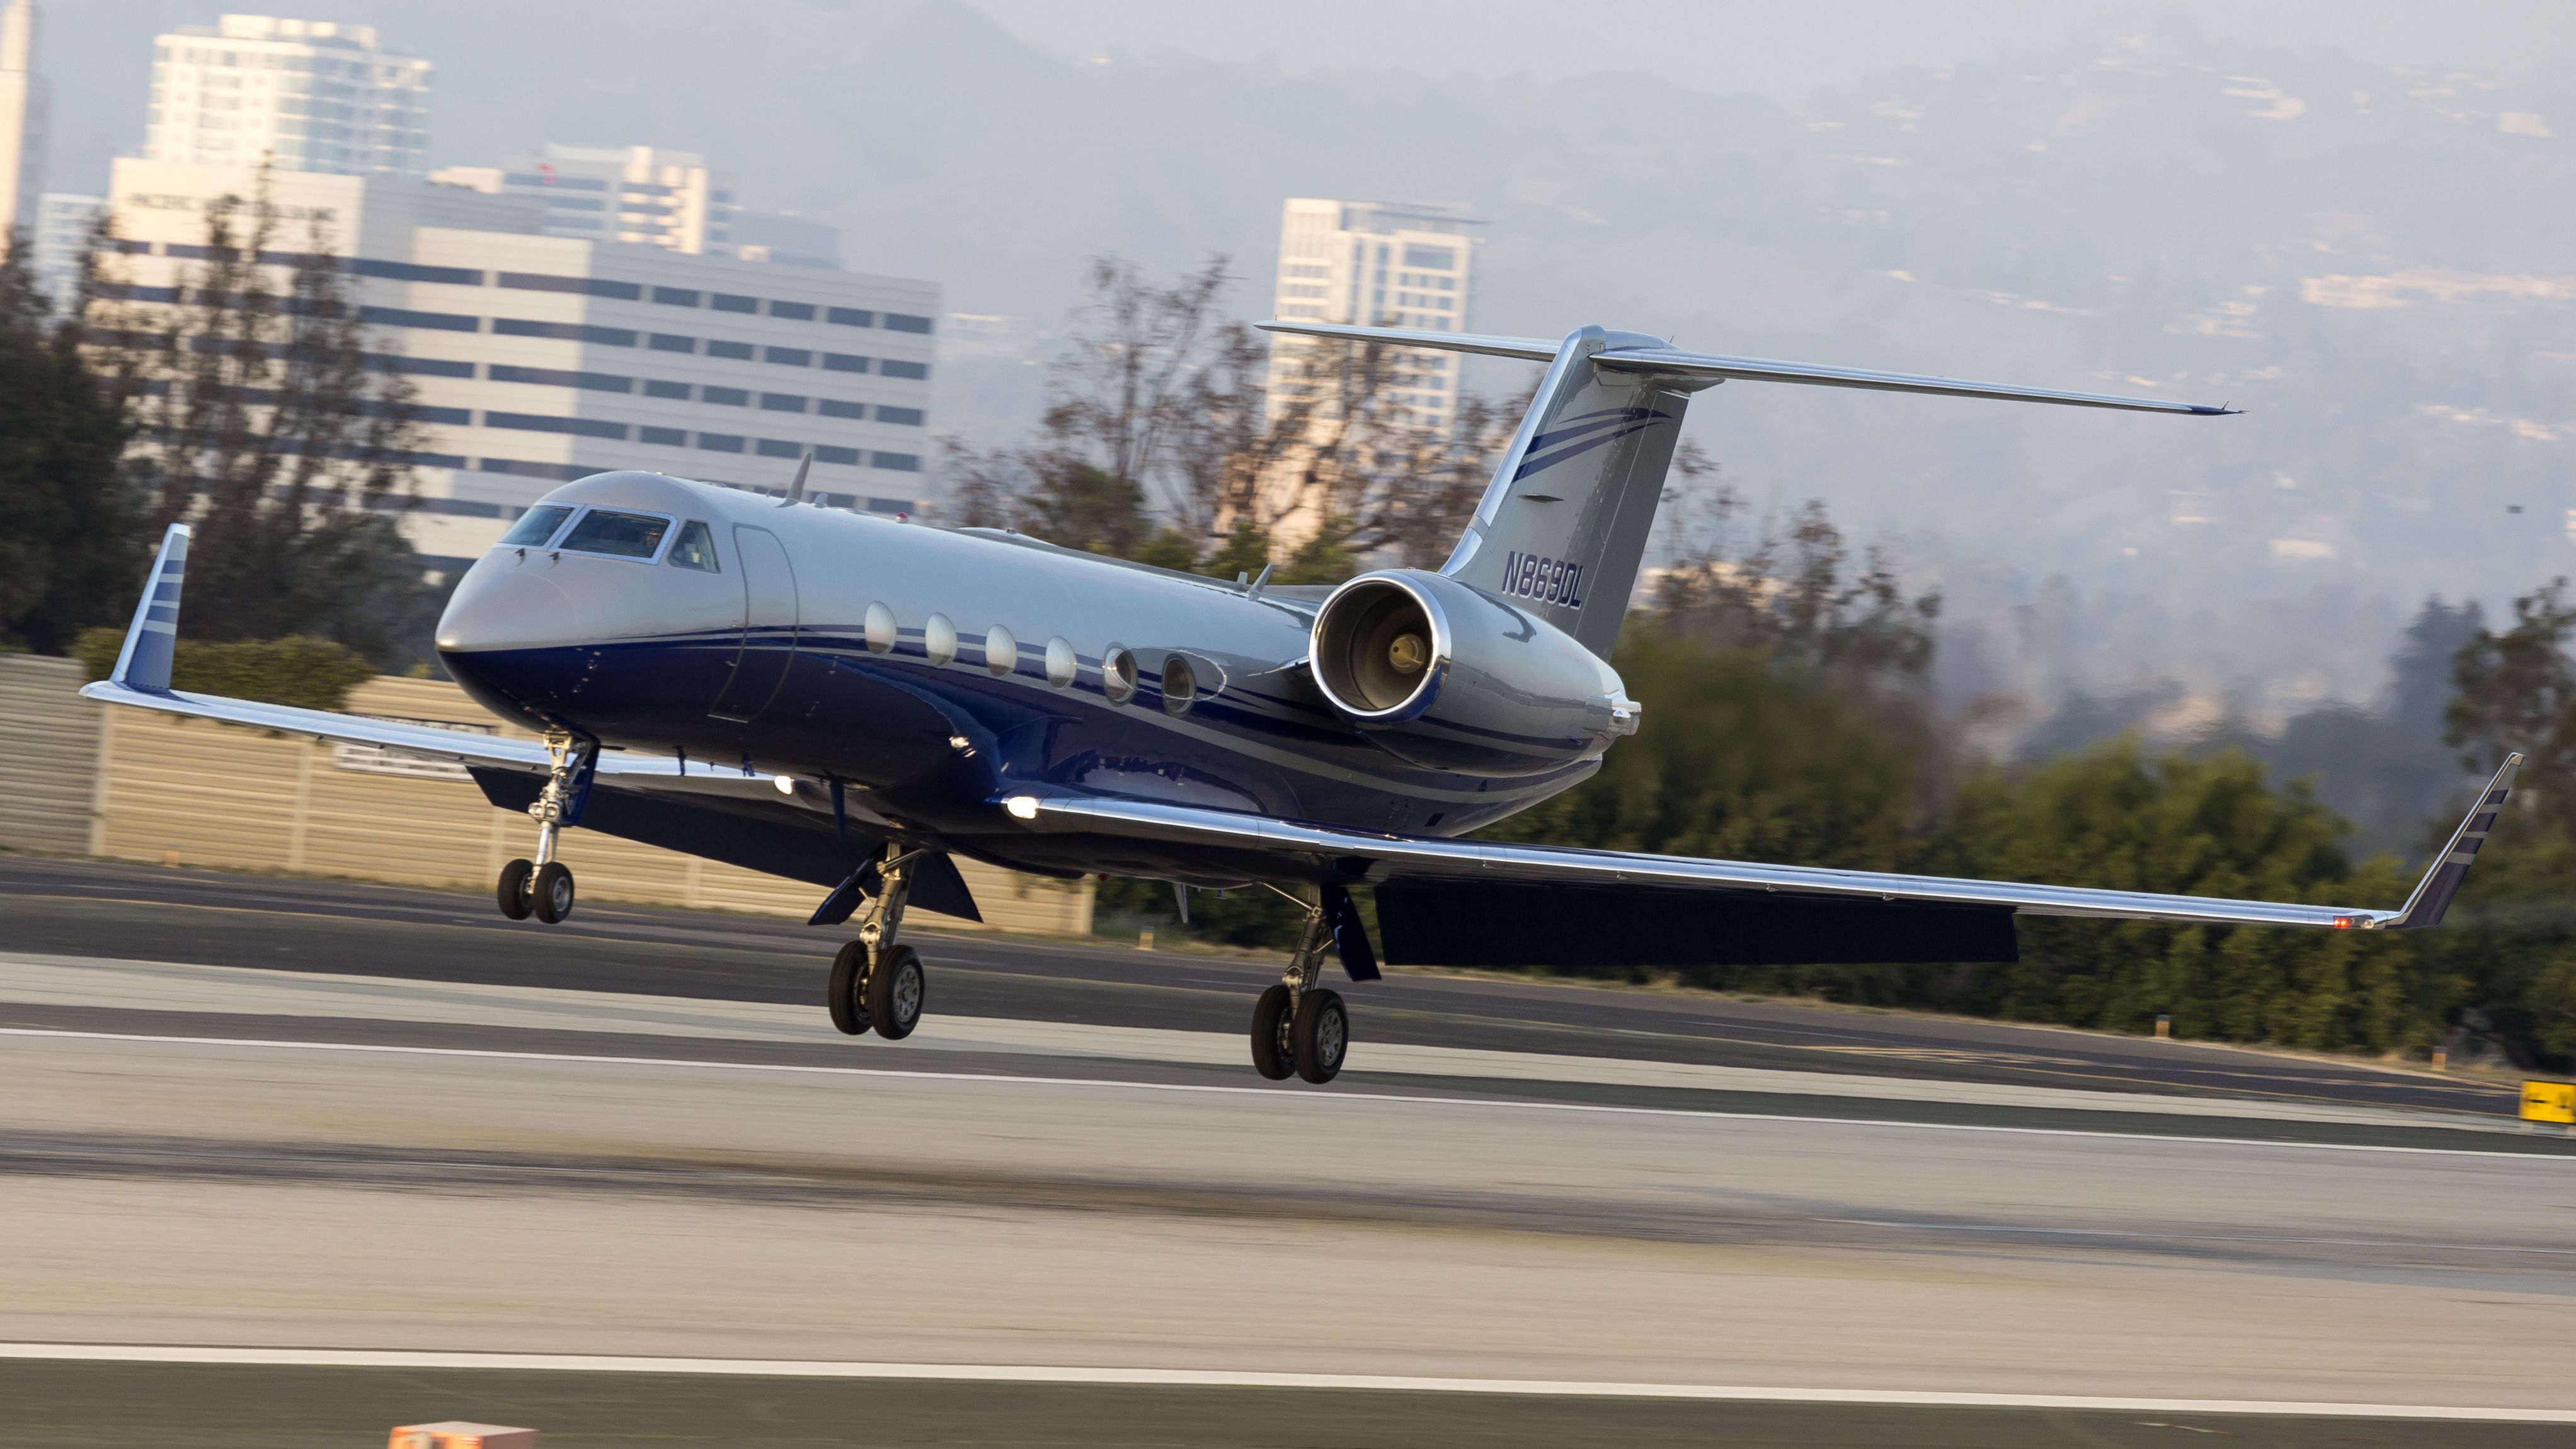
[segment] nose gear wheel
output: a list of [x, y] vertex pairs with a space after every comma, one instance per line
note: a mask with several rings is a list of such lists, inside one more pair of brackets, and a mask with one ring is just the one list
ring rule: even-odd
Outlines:
[[560, 732], [547, 734], [544, 742], [550, 763], [547, 783], [527, 812], [539, 824], [538, 841], [533, 859], [514, 859], [504, 866], [495, 881], [496, 906], [507, 919], [523, 921], [532, 915], [545, 924], [559, 923], [571, 915], [577, 892], [570, 868], [555, 858], [562, 828], [577, 823], [590, 787], [597, 756], [598, 743]]

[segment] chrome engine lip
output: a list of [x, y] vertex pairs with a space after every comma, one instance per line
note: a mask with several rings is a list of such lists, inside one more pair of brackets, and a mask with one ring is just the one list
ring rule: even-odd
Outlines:
[[[1382, 571], [1356, 576], [1338, 587], [1317, 610], [1311, 632], [1309, 655], [1314, 682], [1327, 701], [1348, 720], [1361, 726], [1390, 726], [1411, 723], [1428, 711], [1437, 699], [1451, 666], [1451, 628], [1437, 600], [1401, 571]], [[1336, 608], [1356, 591], [1372, 585], [1390, 585], [1402, 591], [1420, 607], [1431, 626], [1432, 659], [1422, 679], [1405, 699], [1384, 709], [1368, 709], [1343, 698], [1333, 687], [1327, 670], [1321, 665], [1319, 646]]]

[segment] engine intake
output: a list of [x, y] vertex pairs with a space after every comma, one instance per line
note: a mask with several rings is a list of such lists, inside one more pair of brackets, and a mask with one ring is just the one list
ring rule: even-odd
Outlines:
[[1358, 578], [1330, 597], [1317, 616], [1314, 657], [1318, 681], [1335, 707], [1356, 722], [1382, 723], [1410, 718], [1409, 707], [1428, 704], [1436, 693], [1447, 657], [1440, 624], [1429, 601], [1393, 577]]
[[1309, 654], [1317, 687], [1334, 710], [1396, 755], [1416, 764], [1505, 775], [1540, 773], [1599, 753], [1612, 738], [1634, 731], [1637, 710], [1615, 672], [1572, 638], [1519, 606], [1443, 575], [1409, 569], [1361, 575], [1338, 588], [1318, 610]]

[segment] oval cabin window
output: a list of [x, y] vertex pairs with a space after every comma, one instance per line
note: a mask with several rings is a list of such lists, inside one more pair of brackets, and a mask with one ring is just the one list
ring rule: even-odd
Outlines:
[[1101, 678], [1104, 697], [1113, 705], [1124, 705], [1132, 701], [1137, 691], [1139, 671], [1133, 654], [1122, 646], [1112, 644], [1104, 653], [1101, 663]]

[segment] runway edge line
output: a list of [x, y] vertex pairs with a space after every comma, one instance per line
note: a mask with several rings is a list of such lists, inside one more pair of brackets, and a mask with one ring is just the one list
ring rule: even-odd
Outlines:
[[520, 1353], [57, 1343], [0, 1343], [0, 1360], [232, 1366], [498, 1370], [1170, 1387], [1295, 1388], [1486, 1395], [2119, 1411], [2576, 1424], [2576, 1410], [2292, 1401], [2221, 1400], [1545, 1380], [1494, 1380], [1444, 1377], [1143, 1368], [691, 1358]]

